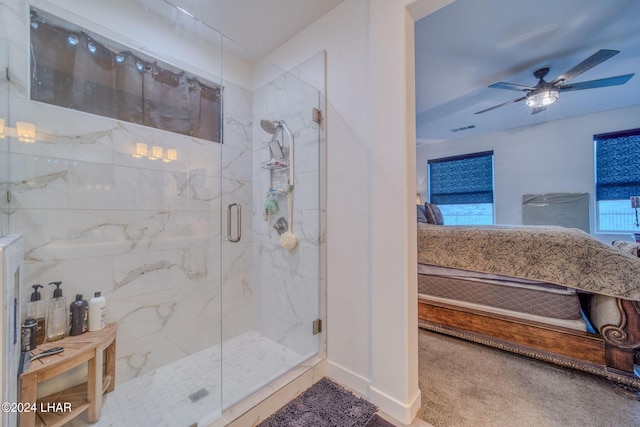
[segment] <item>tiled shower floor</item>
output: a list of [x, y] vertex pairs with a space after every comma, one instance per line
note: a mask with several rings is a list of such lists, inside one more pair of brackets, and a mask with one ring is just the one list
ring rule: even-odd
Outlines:
[[84, 426], [151, 427], [166, 426], [170, 427], [191, 426], [203, 419], [212, 420], [221, 414], [221, 396], [220, 379], [222, 374], [224, 394], [222, 405], [226, 407], [235, 403], [250, 393], [265, 385], [303, 360], [303, 356], [256, 332], [249, 332], [223, 342], [224, 373], [221, 372], [221, 346], [217, 345], [160, 368], [155, 371], [117, 385], [114, 391], [106, 395], [101, 418], [96, 424], [84, 423], [84, 414], [68, 425], [74, 427]]

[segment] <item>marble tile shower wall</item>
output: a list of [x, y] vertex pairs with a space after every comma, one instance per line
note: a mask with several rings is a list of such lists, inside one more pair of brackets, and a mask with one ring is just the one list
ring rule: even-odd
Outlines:
[[[320, 253], [324, 238], [320, 225], [320, 145], [318, 125], [312, 121], [312, 110], [320, 105], [320, 92], [295, 76], [299, 70], [312, 70], [324, 79], [324, 55], [318, 55], [300, 67], [255, 91], [254, 96], [254, 133], [255, 137], [254, 172], [254, 195], [256, 210], [254, 217], [254, 320], [256, 330], [304, 356], [318, 352], [318, 336], [312, 335], [312, 321], [319, 317], [319, 302], [321, 290]], [[263, 216], [263, 205], [269, 181], [269, 171], [261, 168], [260, 162], [270, 159], [269, 150], [262, 147], [262, 142], [270, 140], [270, 136], [260, 129], [259, 122], [261, 118], [284, 121], [295, 135], [295, 162], [293, 230], [299, 240], [298, 247], [290, 252], [279, 245], [279, 237], [272, 225], [281, 216], [287, 218], [287, 196], [278, 196], [279, 211], [266, 222]]]
[[[0, 172], [0, 185], [11, 188], [12, 198], [10, 206], [2, 206], [10, 222], [10, 232], [22, 232], [25, 237], [25, 270], [23, 300], [28, 294], [28, 285], [59, 280], [69, 302], [78, 293], [87, 299], [100, 290], [107, 298], [107, 320], [118, 322], [117, 382], [123, 382], [217, 343], [222, 340], [221, 315], [225, 318], [225, 336], [251, 329], [251, 283], [246, 277], [251, 261], [250, 238], [243, 249], [236, 245], [224, 266], [220, 262], [220, 187], [230, 197], [241, 202], [248, 213], [252, 211], [251, 173], [252, 163], [251, 92], [225, 81], [225, 145], [29, 101], [27, 89], [28, 69], [27, 24], [17, 12], [14, 21], [20, 23], [11, 42], [11, 76], [10, 99], [11, 117], [37, 123], [36, 143], [26, 144], [8, 137], [0, 150], [0, 164], [7, 164], [9, 173]], [[179, 160], [169, 163], [132, 157], [136, 141], [176, 149]], [[221, 302], [221, 279], [242, 284], [229, 287], [224, 308]], [[231, 304], [244, 304], [250, 308], [230, 309]], [[44, 289], [43, 297], [49, 299], [52, 289]]]

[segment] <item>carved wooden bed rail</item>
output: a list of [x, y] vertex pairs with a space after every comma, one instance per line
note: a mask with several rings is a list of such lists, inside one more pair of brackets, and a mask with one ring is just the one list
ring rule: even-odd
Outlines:
[[540, 360], [602, 376], [619, 384], [636, 389], [640, 389], [640, 379], [634, 373], [634, 355], [640, 348], [640, 306], [637, 301], [617, 300], [622, 322], [618, 325], [610, 325], [602, 328], [602, 334], [594, 334], [478, 310], [471, 309], [434, 301], [419, 296], [418, 305], [419, 326], [425, 329], [457, 337]]

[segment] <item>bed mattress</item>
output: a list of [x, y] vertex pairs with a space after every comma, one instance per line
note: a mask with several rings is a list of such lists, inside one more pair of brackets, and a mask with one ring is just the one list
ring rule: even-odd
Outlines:
[[508, 277], [492, 275], [480, 275], [455, 269], [431, 268], [419, 264], [418, 285], [418, 293], [421, 298], [510, 316], [585, 331], [587, 328], [582, 316], [581, 306], [576, 290], [548, 283], [518, 279], [512, 280]]

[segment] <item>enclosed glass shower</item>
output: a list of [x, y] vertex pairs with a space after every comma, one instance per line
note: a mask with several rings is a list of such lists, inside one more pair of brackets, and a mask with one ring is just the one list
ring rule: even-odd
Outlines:
[[[305, 363], [323, 357], [325, 339], [318, 322], [324, 317], [324, 126], [317, 112], [324, 110], [324, 53], [319, 53], [292, 70], [283, 71], [167, 2], [149, 0], [97, 2], [78, 0], [0, 1], [0, 123], [0, 234], [23, 233], [26, 248], [21, 303], [27, 302], [30, 285], [59, 281], [68, 301], [80, 293], [86, 300], [99, 290], [107, 299], [107, 321], [117, 323], [116, 390], [107, 396], [99, 425], [219, 425], [223, 412]], [[84, 381], [86, 373], [81, 370], [54, 378], [42, 387], [42, 395]], [[33, 139], [20, 133], [17, 122], [35, 125]], [[281, 128], [270, 134], [260, 124], [267, 120]], [[139, 80], [121, 80], [128, 63], [128, 75]], [[43, 298], [49, 300], [51, 289], [43, 289]], [[58, 47], [47, 43], [60, 36]], [[184, 83], [184, 90], [175, 96], [175, 89]], [[63, 84], [46, 87], [56, 78]]]

